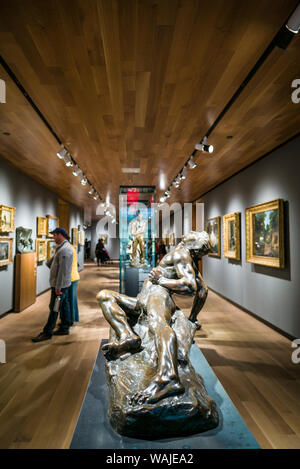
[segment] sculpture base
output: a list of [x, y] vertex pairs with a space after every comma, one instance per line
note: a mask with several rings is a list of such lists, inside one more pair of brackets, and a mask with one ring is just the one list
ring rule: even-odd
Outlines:
[[105, 359], [101, 347], [107, 340], [101, 343], [79, 417], [70, 446], [71, 449], [96, 449], [129, 450], [138, 449], [151, 450], [174, 449], [178, 450], [187, 449], [260, 449], [258, 444], [237, 410], [196, 344], [191, 345], [190, 360], [194, 367], [203, 377], [209, 394], [217, 404], [220, 420], [218, 427], [209, 431], [181, 438], [167, 438], [159, 440], [146, 440], [122, 436], [113, 430], [108, 420], [108, 389], [105, 374]]
[[[131, 405], [128, 398], [135, 392], [142, 391], [152, 382], [156, 374], [157, 366], [157, 360], [154, 337], [148, 333], [147, 315], [140, 316], [140, 320], [134, 327], [135, 333], [142, 338], [142, 351], [134, 354], [128, 354], [124, 357], [106, 362], [106, 372], [109, 389], [109, 416], [112, 427], [119, 433], [127, 436], [148, 439], [156, 439], [170, 437], [179, 437], [209, 430], [218, 426], [219, 421], [217, 409], [215, 403], [207, 394], [203, 380], [195, 371], [189, 360], [189, 353], [196, 327], [185, 316], [181, 311], [177, 310], [174, 314], [172, 320], [172, 327], [178, 339], [178, 369], [180, 381], [184, 388], [184, 393], [180, 395], [174, 395], [166, 397], [153, 404], [147, 403]], [[111, 339], [114, 340], [114, 334], [112, 330]]]

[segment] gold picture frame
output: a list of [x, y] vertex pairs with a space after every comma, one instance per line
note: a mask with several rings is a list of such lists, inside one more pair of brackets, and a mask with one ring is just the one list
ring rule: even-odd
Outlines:
[[14, 232], [15, 228], [15, 212], [16, 208], [3, 205], [0, 205], [0, 233], [5, 233]]
[[240, 261], [241, 257], [241, 252], [240, 229], [240, 219], [241, 215], [240, 212], [234, 212], [234, 213], [223, 215], [223, 253], [224, 257], [235, 260]]
[[107, 245], [106, 244], [108, 243], [108, 236], [107, 234], [103, 234], [99, 236], [99, 240], [102, 240], [103, 244]]
[[74, 247], [78, 247], [78, 228], [72, 228], [72, 238], [71, 240]]
[[79, 233], [79, 244], [82, 246], [86, 245], [85, 244], [85, 232], [84, 230], [80, 230]]
[[47, 259], [49, 260], [55, 253], [56, 248], [56, 244], [54, 240], [48, 240], [47, 245]]
[[252, 263], [278, 268], [284, 268], [285, 263], [284, 254], [284, 208], [282, 199], [277, 199], [272, 201], [247, 208], [245, 212], [246, 214], [246, 261]]
[[175, 234], [173, 231], [170, 235], [170, 246], [175, 246]]
[[59, 218], [54, 216], [48, 215], [46, 215], [47, 221], [47, 235], [48, 237], [52, 237], [54, 236], [50, 233], [56, 228], [59, 227]]
[[8, 265], [13, 263], [12, 257], [13, 243], [13, 238], [5, 237], [0, 237], [0, 267]]
[[48, 232], [48, 219], [45, 217], [37, 217], [37, 236], [47, 236]]
[[37, 262], [41, 262], [47, 259], [47, 240], [45, 239], [36, 239], [36, 248], [37, 258]]
[[211, 218], [207, 219], [206, 224], [206, 230], [209, 235], [213, 233], [216, 240], [216, 243], [213, 249], [213, 252], [211, 252], [207, 255], [214, 257], [220, 258], [221, 256], [221, 239], [220, 226], [220, 222], [221, 216]]

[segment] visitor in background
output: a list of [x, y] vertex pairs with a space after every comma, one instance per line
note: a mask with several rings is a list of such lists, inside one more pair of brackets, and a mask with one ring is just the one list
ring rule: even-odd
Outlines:
[[164, 240], [160, 240], [159, 243], [158, 249], [158, 253], [159, 261], [158, 259], [159, 263], [161, 260], [167, 253], [166, 247], [163, 241]]
[[99, 267], [101, 262], [101, 265], [104, 261], [105, 255], [105, 251], [104, 244], [101, 238], [99, 238], [98, 242], [95, 249], [95, 255], [97, 259], [97, 264]]

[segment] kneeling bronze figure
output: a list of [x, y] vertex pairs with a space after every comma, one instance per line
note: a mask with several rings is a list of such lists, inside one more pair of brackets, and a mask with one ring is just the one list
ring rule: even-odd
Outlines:
[[[111, 326], [110, 341], [102, 347], [107, 359], [106, 370], [109, 388], [109, 417], [113, 428], [121, 434], [133, 437], [153, 439], [187, 435], [214, 428], [218, 425], [218, 414], [215, 403], [208, 397], [202, 377], [196, 373], [190, 362], [189, 355], [195, 332], [199, 327], [197, 317], [205, 302], [207, 295], [207, 287], [198, 270], [198, 261], [212, 249], [213, 241], [206, 232], [191, 232], [183, 237], [181, 242], [161, 260], [158, 266], [151, 271], [136, 299], [113, 291], [103, 290], [98, 293], [97, 298], [104, 315]], [[194, 296], [194, 302], [188, 319], [179, 309], [173, 299], [173, 293]]]

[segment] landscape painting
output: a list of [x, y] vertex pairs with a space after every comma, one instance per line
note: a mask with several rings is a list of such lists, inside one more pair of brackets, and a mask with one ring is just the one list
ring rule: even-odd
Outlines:
[[12, 263], [12, 247], [13, 239], [11, 238], [0, 238], [0, 267], [5, 266]]
[[240, 215], [239, 211], [234, 213], [228, 214], [223, 216], [223, 247], [224, 257], [226, 257], [235, 260], [240, 260]]
[[221, 257], [220, 228], [220, 216], [212, 218], [211, 218], [207, 220], [206, 225], [206, 230], [209, 235], [213, 235], [214, 240], [214, 244], [213, 251], [208, 255], [210, 256], [217, 257]]
[[246, 261], [254, 263], [281, 268], [284, 266], [284, 248], [283, 203], [282, 198], [277, 200], [251, 207], [246, 210], [246, 231], [247, 237], [246, 241], [247, 254]]
[[2, 233], [6, 233], [13, 232], [15, 228], [14, 224], [15, 212], [15, 208], [2, 205], [0, 205], [0, 232]]

